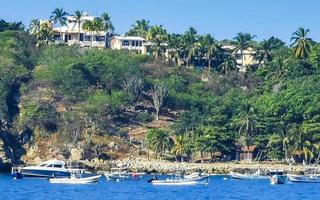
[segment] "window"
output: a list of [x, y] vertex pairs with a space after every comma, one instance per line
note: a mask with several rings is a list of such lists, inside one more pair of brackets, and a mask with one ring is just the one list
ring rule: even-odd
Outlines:
[[82, 33], [80, 33], [80, 41], [83, 41], [84, 39], [84, 34]]
[[91, 36], [87, 36], [86, 34], [85, 39], [85, 41], [91, 41]]
[[239, 60], [241, 60], [242, 59], [242, 55], [238, 53], [236, 55], [236, 59]]
[[105, 36], [96, 36], [96, 41], [105, 41]]
[[142, 41], [139, 41], [139, 46], [142, 46]]
[[125, 40], [122, 42], [122, 46], [129, 46], [129, 41]]
[[62, 165], [56, 164], [54, 164], [54, 167], [57, 168], [62, 168]]
[[139, 46], [139, 41], [136, 41], [136, 45], [134, 46]]
[[135, 41], [132, 41], [132, 46], [135, 46]]

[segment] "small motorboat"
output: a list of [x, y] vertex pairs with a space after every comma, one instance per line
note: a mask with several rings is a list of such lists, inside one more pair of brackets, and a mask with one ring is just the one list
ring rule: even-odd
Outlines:
[[118, 181], [124, 179], [128, 179], [133, 177], [134, 178], [139, 177], [137, 176], [132, 176], [132, 174], [128, 172], [128, 169], [126, 168], [111, 168], [111, 172], [107, 173], [106, 171], [104, 174], [105, 176], [108, 181]]
[[182, 179], [178, 178], [169, 178], [165, 180], [153, 180], [150, 182], [154, 185], [162, 185], [167, 186], [171, 185], [178, 186], [202, 185], [207, 185], [208, 183], [208, 179], [200, 180], [184, 179], [183, 177]]
[[14, 166], [13, 168], [12, 166], [12, 171], [11, 175], [13, 179], [22, 179], [23, 178], [23, 174], [21, 173], [22, 167], [18, 167]]
[[276, 171], [274, 172], [270, 172], [270, 181], [272, 185], [281, 184], [285, 184], [285, 176], [283, 175], [283, 171]]
[[320, 175], [316, 174], [308, 175], [300, 175], [288, 174], [287, 176], [289, 181], [290, 180], [291, 182], [308, 183], [320, 183]]
[[243, 174], [234, 172], [230, 172], [230, 177], [235, 179], [246, 180], [264, 179], [268, 179], [268, 176], [265, 175], [260, 172], [260, 170], [256, 170], [258, 171], [252, 174], [248, 173]]
[[68, 178], [53, 178], [49, 179], [50, 183], [63, 184], [86, 184], [98, 182], [101, 175], [97, 175], [85, 177], [82, 177], [75, 174], [70, 174], [72, 175]]
[[283, 175], [274, 175], [270, 177], [270, 180], [271, 184], [275, 185], [276, 184], [284, 184], [285, 183], [285, 179]]
[[192, 173], [187, 175], [184, 175], [183, 178], [189, 180], [203, 180], [208, 178], [210, 176], [206, 175], [205, 175], [200, 172], [201, 173], [197, 172]]

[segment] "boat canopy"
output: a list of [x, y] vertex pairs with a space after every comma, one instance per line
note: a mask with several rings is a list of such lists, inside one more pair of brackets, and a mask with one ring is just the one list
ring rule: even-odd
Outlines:
[[50, 160], [42, 163], [37, 166], [42, 167], [50, 167], [61, 168], [65, 168], [65, 162], [60, 160], [56, 160], [56, 159], [54, 160]]

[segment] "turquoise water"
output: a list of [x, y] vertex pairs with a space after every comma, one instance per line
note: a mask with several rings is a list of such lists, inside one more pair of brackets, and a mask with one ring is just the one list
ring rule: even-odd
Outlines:
[[[139, 180], [134, 180], [118, 182], [107, 182], [103, 177], [99, 183], [83, 185], [70, 185], [50, 184], [48, 180], [40, 179], [31, 179], [13, 180], [7, 173], [0, 175], [0, 199], [22, 199], [20, 200], [37, 199], [46, 200], [57, 199], [61, 200], [68, 199], [113, 199], [148, 200], [169, 199], [203, 199], [207, 200], [216, 199], [288, 199], [320, 199], [320, 184], [310, 183], [288, 183], [284, 185], [270, 185], [269, 180], [238, 180], [230, 179], [224, 180], [224, 176], [214, 176], [210, 178], [208, 186], [153, 186], [145, 181], [151, 177], [147, 176]], [[167, 176], [157, 176], [161, 179]]]

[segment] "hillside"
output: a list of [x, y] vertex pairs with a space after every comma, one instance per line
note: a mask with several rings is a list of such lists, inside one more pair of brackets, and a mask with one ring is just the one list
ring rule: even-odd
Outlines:
[[251, 66], [245, 73], [233, 68], [227, 71], [220, 69], [228, 64], [228, 59], [213, 64], [211, 71], [194, 67], [173, 64], [165, 59], [123, 51], [104, 49], [86, 49], [75, 46], [54, 45], [37, 47], [35, 38], [24, 31], [5, 31], [0, 34], [0, 103], [1, 135], [0, 152], [2, 163], [33, 163], [55, 157], [68, 160], [99, 160], [106, 161], [125, 158], [131, 155], [161, 157], [169, 160], [186, 161], [215, 161], [229, 158], [234, 159], [238, 147], [255, 145], [261, 160], [284, 160], [293, 157], [298, 162], [317, 162], [319, 158], [319, 119], [320, 114], [319, 93], [319, 46], [315, 44], [309, 57], [305, 59], [296, 58], [291, 49], [283, 45], [273, 51], [273, 59], [267, 63]]

